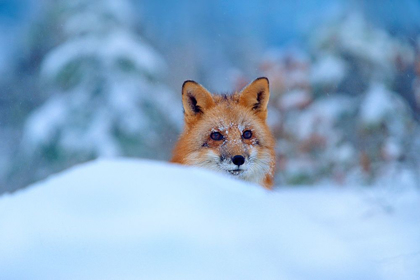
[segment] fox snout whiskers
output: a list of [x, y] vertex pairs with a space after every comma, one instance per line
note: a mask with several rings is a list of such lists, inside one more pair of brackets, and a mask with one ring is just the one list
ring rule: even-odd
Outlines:
[[229, 173], [233, 175], [237, 176], [242, 174], [248, 170], [249, 160], [247, 156], [237, 155], [230, 157], [221, 157], [221, 161], [219, 165], [220, 169]]

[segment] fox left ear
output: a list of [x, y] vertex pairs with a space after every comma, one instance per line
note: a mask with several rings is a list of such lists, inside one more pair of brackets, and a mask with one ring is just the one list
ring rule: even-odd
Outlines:
[[239, 103], [244, 106], [254, 111], [257, 116], [264, 120], [266, 119], [267, 115], [267, 109], [269, 98], [269, 80], [265, 77], [260, 77], [255, 80], [244, 88], [240, 93]]
[[210, 92], [202, 86], [194, 81], [188, 80], [183, 83], [182, 89], [182, 99], [184, 110], [184, 118], [187, 124], [193, 122], [198, 119], [209, 109], [214, 106], [214, 101], [212, 97]]

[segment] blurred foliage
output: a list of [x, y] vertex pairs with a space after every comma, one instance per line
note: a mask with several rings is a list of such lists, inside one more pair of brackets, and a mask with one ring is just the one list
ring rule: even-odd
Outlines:
[[[252, 23], [240, 14], [235, 20], [245, 25], [226, 26], [225, 21], [212, 22], [207, 39], [203, 39], [200, 27], [214, 19], [208, 12], [198, 24], [191, 19], [183, 23], [195, 32], [172, 32], [173, 24], [168, 20], [163, 23], [167, 30], [165, 34], [144, 29], [138, 20], [134, 3], [128, 0], [47, 0], [40, 16], [25, 33], [25, 44], [12, 67], [0, 81], [0, 121], [0, 136], [3, 142], [0, 148], [0, 192], [14, 190], [67, 167], [102, 156], [129, 156], [167, 159], [181, 127], [182, 109], [178, 91], [183, 79], [200, 78], [200, 82], [218, 87], [222, 84], [234, 85], [239, 90], [257, 75], [269, 76], [271, 91], [269, 122], [277, 139], [277, 184], [322, 184], [326, 183], [346, 185], [419, 184], [420, 156], [420, 42], [413, 33], [397, 36], [367, 20], [362, 14], [350, 11], [316, 26], [312, 26], [301, 46], [267, 49], [262, 36], [241, 36]], [[161, 84], [167, 67], [161, 55], [140, 36], [138, 30], [147, 30], [149, 36], [171, 60], [169, 80], [175, 81], [177, 93]], [[197, 18], [202, 7], [185, 2], [172, 4], [179, 16], [196, 12], [193, 16]], [[263, 36], [275, 39], [284, 35], [277, 25], [269, 24], [270, 31]], [[217, 34], [226, 27], [235, 35]], [[225, 3], [231, 10], [241, 3]], [[159, 15], [163, 4], [155, 2]], [[283, 6], [281, 2], [269, 1], [277, 7]], [[144, 14], [147, 19], [151, 22], [153, 14]], [[286, 6], [294, 7], [295, 3], [289, 2]], [[207, 3], [208, 8], [217, 4]]]
[[[314, 184], [325, 183], [349, 185], [370, 184], [382, 184], [385, 177], [390, 184], [402, 181], [402, 176], [411, 177], [407, 184], [418, 185], [420, 181], [420, 154], [415, 150], [420, 150], [419, 142], [420, 132], [418, 120], [420, 115], [420, 98], [415, 81], [420, 79], [420, 72], [407, 73], [401, 82], [401, 64], [406, 69], [414, 69], [420, 55], [418, 42], [411, 44], [369, 24], [360, 14], [351, 13], [319, 27], [308, 39], [310, 43], [308, 50], [298, 49], [280, 49], [268, 51], [260, 64], [261, 71], [270, 78], [272, 95], [270, 101], [272, 113], [270, 121], [278, 142], [277, 148], [279, 173], [277, 179], [286, 184]], [[406, 90], [401, 93], [401, 83], [404, 83]]]
[[4, 190], [14, 190], [34, 181], [78, 163], [101, 157], [124, 156], [167, 158], [171, 150], [171, 142], [176, 138], [181, 126], [181, 112], [170, 112], [175, 100], [175, 94], [163, 85], [156, 82], [165, 70], [165, 65], [161, 56], [134, 31], [133, 7], [131, 1], [67, 0], [52, 1], [47, 13], [56, 26], [60, 26], [58, 33], [59, 43], [45, 54], [39, 69], [39, 80], [48, 98], [27, 116], [18, 153], [10, 162]]

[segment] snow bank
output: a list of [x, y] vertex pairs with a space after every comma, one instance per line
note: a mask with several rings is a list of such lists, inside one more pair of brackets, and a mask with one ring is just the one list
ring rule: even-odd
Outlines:
[[[118, 160], [100, 160], [73, 168], [18, 193], [0, 197], [0, 279], [183, 279], [381, 279], [381, 264], [374, 248], [381, 248], [381, 240], [363, 238], [373, 236], [372, 232], [386, 232], [387, 223], [383, 217], [378, 228], [369, 226], [367, 234], [360, 226], [360, 219], [351, 208], [357, 205], [348, 202], [348, 196], [341, 196], [333, 192], [311, 197], [311, 192], [304, 189], [296, 191], [270, 192], [255, 186], [203, 170], [147, 161], [122, 159]], [[403, 239], [394, 229], [388, 237], [398, 241], [384, 239], [392, 244], [378, 253], [385, 258], [390, 256], [394, 244], [403, 254], [407, 248], [419, 248], [414, 231], [406, 231]], [[405, 278], [387, 273], [397, 279], [410, 279], [411, 273]], [[401, 230], [408, 229], [400, 222]]]

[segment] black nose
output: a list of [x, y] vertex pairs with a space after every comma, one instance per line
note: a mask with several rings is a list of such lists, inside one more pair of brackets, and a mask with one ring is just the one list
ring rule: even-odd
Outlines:
[[239, 155], [234, 155], [236, 156], [232, 157], [232, 162], [236, 165], [240, 166], [240, 165], [244, 164], [245, 160], [245, 158], [243, 156]]

